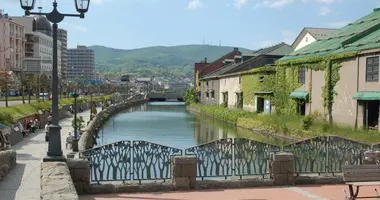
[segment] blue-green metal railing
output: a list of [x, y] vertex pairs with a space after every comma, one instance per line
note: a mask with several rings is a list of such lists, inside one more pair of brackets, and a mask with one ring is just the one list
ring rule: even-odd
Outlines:
[[81, 152], [80, 157], [91, 160], [91, 182], [113, 181], [156, 180], [160, 179], [165, 180], [171, 178], [170, 164], [172, 156], [185, 155], [193, 155], [197, 157], [197, 177], [201, 178], [218, 177], [225, 177], [238, 176], [242, 179], [242, 176], [259, 175], [263, 177], [269, 173], [268, 168], [269, 153], [281, 151], [294, 153], [294, 165], [296, 174], [307, 173], [341, 173], [343, 165], [348, 164], [361, 164], [362, 151], [372, 149], [379, 149], [380, 145], [374, 146], [338, 137], [325, 137], [318, 137], [286, 145], [281, 147], [244, 138], [228, 138], [218, 140], [183, 150], [165, 146], [145, 141], [122, 141], [102, 146]]

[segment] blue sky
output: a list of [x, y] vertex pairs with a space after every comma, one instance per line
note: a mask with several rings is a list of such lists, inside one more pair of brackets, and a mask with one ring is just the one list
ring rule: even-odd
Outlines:
[[[91, 0], [90, 9], [85, 19], [73, 18], [67, 18], [58, 26], [68, 30], [69, 40], [69, 47], [74, 47], [78, 44], [83, 45], [102, 45], [115, 48], [130, 49], [159, 45], [166, 46], [189, 44], [202, 44], [204, 39], [207, 44], [218, 45], [220, 40], [223, 46], [243, 47], [253, 49], [263, 47], [283, 41], [291, 44], [299, 33], [304, 27], [330, 28], [338, 28], [372, 12], [373, 8], [380, 7], [380, 0]], [[19, 0], [1, 0], [0, 8], [11, 15], [22, 15], [23, 13], [19, 5]], [[57, 0], [59, 4], [59, 11], [69, 13], [75, 13], [74, 0]], [[42, 6], [44, 11], [51, 11], [52, 0], [37, 0], [37, 6]]]

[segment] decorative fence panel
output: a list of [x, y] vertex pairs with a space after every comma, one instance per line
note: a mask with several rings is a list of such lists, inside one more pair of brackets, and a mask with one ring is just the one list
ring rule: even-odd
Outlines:
[[236, 138], [234, 141], [234, 162], [235, 172], [234, 170], [236, 176], [251, 175], [263, 175], [268, 174], [268, 163], [269, 155], [271, 151], [279, 151], [280, 147], [244, 138]]
[[294, 164], [296, 173], [337, 173], [342, 172], [342, 166], [346, 164], [360, 164], [362, 150], [369, 149], [372, 147], [369, 145], [338, 137], [317, 137], [311, 139], [302, 141], [288, 145], [283, 146], [284, 151], [292, 152], [294, 155]]
[[144, 141], [133, 141], [133, 157], [132, 155], [133, 161], [133, 179], [137, 180], [171, 179], [170, 163], [171, 165], [171, 157], [178, 155], [182, 155], [182, 150], [157, 144]]
[[197, 176], [202, 178], [209, 177], [222, 177], [252, 175], [264, 175], [268, 174], [268, 169], [267, 165], [269, 158], [270, 151], [279, 151], [280, 147], [244, 138], [237, 138], [233, 139], [227, 138], [229, 139], [222, 139], [218, 140], [198, 146], [192, 147], [185, 150], [185, 155], [195, 155], [197, 158]]
[[121, 141], [119, 142], [110, 144], [99, 147], [89, 150], [85, 151], [81, 153], [81, 157], [88, 158], [91, 163], [91, 182], [110, 181], [120, 181], [131, 180], [132, 171], [131, 170], [131, 153], [132, 149], [130, 141]]
[[144, 141], [122, 141], [110, 144], [81, 152], [81, 158], [89, 159], [91, 163], [91, 182], [110, 181], [147, 180], [163, 179], [163, 180], [171, 178], [170, 168], [171, 156], [182, 155], [182, 150]]
[[[268, 174], [268, 161], [271, 152], [277, 152], [281, 150], [279, 146], [259, 142], [244, 138], [229, 138], [218, 140], [183, 150], [165, 146], [145, 141], [122, 141], [81, 152], [80, 156], [91, 161], [91, 182], [111, 181], [146, 180], [171, 179], [171, 157], [181, 155], [195, 155], [197, 158], [197, 176], [201, 178], [214, 177], [219, 177], [259, 175], [263, 176]], [[359, 165], [361, 161], [362, 152], [372, 148], [369, 145], [338, 137], [318, 137], [283, 146], [282, 150], [294, 153], [294, 165], [296, 173], [337, 173], [342, 172], [342, 166], [346, 164], [354, 164]], [[380, 145], [375, 146], [380, 149]]]
[[232, 153], [233, 143], [233, 139], [227, 138], [229, 139], [222, 139], [218, 140], [198, 146], [192, 147], [185, 150], [185, 155], [195, 155], [197, 158], [197, 176], [200, 177], [221, 177], [219, 176], [225, 177], [233, 175], [233, 158]]

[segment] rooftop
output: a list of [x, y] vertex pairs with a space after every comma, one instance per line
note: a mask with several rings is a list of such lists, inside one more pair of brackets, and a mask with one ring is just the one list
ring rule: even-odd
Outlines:
[[294, 52], [280, 59], [280, 61], [284, 61], [305, 58], [321, 56], [325, 56], [331, 54], [336, 54], [354, 52], [378, 48], [380, 48], [380, 10], [375, 8], [372, 13], [351, 23], [344, 27], [333, 32], [326, 37], [324, 37], [314, 42], [309, 45]]

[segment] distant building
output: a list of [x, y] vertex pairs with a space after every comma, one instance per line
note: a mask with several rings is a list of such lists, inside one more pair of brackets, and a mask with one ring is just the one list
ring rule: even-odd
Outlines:
[[67, 31], [63, 29], [58, 29], [58, 39], [61, 43], [61, 76], [63, 80], [66, 80], [67, 78]]
[[[31, 33], [25, 33], [26, 38], [25, 47], [24, 67], [24, 71], [37, 74], [42, 73], [46, 73], [47, 77], [51, 77], [52, 73], [53, 57], [53, 38], [40, 32], [33, 32]], [[58, 40], [58, 69], [59, 75], [61, 70], [61, 62], [60, 46], [61, 44]]]
[[94, 72], [94, 80], [98, 80], [103, 81], [105, 78], [104, 74], [100, 72]]
[[[52, 27], [50, 23], [45, 16], [39, 16], [37, 17], [11, 17], [12, 21], [16, 22], [24, 26], [25, 38], [25, 50], [23, 68], [24, 66], [24, 71], [38, 74], [42, 72], [51, 77], [52, 68], [53, 60], [53, 48]], [[61, 75], [61, 41], [58, 41], [58, 71], [60, 77]]]
[[77, 46], [77, 48], [75, 49], [68, 49], [68, 63], [67, 74], [68, 80], [92, 80], [94, 76], [95, 59], [95, 55], [94, 51], [90, 49], [85, 46]]
[[22, 69], [23, 55], [25, 50], [24, 41], [24, 26], [21, 24], [15, 22], [10, 19], [7, 14], [0, 13], [0, 70], [3, 71], [5, 70], [10, 71], [21, 71]]

